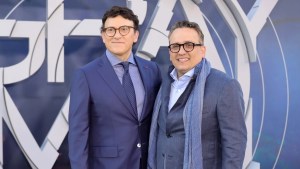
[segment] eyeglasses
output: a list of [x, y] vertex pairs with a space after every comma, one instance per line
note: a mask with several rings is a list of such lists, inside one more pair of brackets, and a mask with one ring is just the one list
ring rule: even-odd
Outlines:
[[183, 49], [187, 52], [191, 52], [194, 48], [196, 46], [203, 46], [203, 44], [196, 44], [192, 42], [187, 42], [183, 44], [179, 44], [177, 43], [171, 44], [168, 46], [169, 50], [173, 53], [178, 53], [180, 50], [181, 46], [183, 46]]
[[118, 28], [111, 27], [103, 28], [102, 31], [105, 32], [106, 35], [110, 37], [111, 37], [115, 36], [116, 32], [117, 29], [122, 36], [123, 36], [127, 35], [130, 31], [130, 28], [134, 28], [133, 29], [135, 28], [131, 26], [122, 26]]

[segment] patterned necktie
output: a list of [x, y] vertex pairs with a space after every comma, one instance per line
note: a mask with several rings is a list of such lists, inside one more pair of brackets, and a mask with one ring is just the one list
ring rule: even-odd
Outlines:
[[133, 83], [130, 76], [129, 71], [129, 62], [121, 62], [120, 64], [123, 66], [124, 70], [124, 72], [122, 80], [122, 84], [124, 88], [126, 94], [135, 113], [137, 114], [137, 108], [136, 101], [136, 97], [134, 88]]

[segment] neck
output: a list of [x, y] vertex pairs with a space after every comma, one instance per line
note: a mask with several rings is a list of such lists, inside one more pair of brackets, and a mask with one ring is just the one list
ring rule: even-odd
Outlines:
[[184, 74], [177, 72], [177, 79], [178, 79], [184, 75]]
[[124, 55], [120, 55], [114, 54], [116, 58], [117, 57], [120, 61], [124, 62], [122, 61], [127, 61], [129, 58], [130, 57], [125, 55], [124, 57]]

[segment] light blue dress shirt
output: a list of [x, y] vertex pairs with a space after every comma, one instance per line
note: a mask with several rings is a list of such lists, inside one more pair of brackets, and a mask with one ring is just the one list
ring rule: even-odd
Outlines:
[[175, 68], [174, 68], [170, 74], [170, 75], [174, 80], [174, 81], [171, 85], [170, 94], [170, 98], [168, 108], [169, 112], [171, 109], [175, 104], [184, 91], [188, 85], [194, 74], [194, 68], [189, 71], [182, 76], [178, 79], [177, 74], [177, 72]]
[[[134, 87], [136, 96], [137, 108], [138, 115], [138, 119], [140, 119], [143, 107], [144, 99], [145, 95], [145, 91], [143, 83], [140, 75], [139, 70], [137, 66], [132, 53], [131, 53], [129, 59], [128, 57], [128, 62], [130, 62], [129, 67], [129, 71]], [[121, 84], [122, 84], [122, 79], [124, 72], [123, 66], [119, 64], [119, 63], [123, 62], [115, 56], [110, 52], [107, 49], [106, 51], [106, 55], [112, 66]]]

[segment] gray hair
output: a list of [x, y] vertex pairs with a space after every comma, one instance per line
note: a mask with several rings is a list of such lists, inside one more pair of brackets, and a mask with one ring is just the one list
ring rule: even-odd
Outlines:
[[180, 21], [176, 22], [171, 28], [168, 36], [169, 40], [171, 35], [177, 28], [189, 28], [193, 29], [197, 32], [199, 36], [200, 42], [201, 43], [203, 44], [204, 42], [204, 33], [203, 35], [201, 28], [200, 30], [200, 26], [197, 23], [188, 21], [186, 20], [182, 21]]

